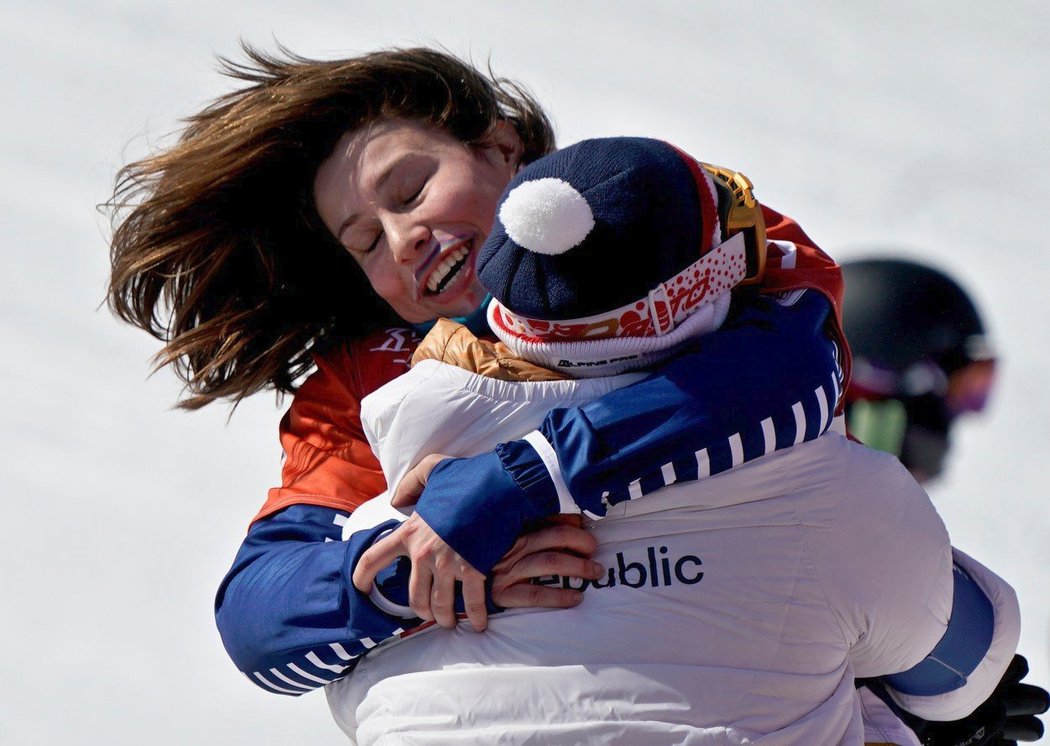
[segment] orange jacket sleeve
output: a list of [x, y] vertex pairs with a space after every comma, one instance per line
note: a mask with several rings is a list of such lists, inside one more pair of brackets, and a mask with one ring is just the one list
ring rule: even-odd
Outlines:
[[270, 490], [267, 501], [252, 522], [295, 504], [317, 505], [350, 512], [387, 488], [380, 466], [365, 437], [360, 420], [360, 404], [363, 397], [406, 370], [410, 356], [418, 340], [410, 331], [394, 330], [355, 341], [331, 355], [317, 358], [317, 369], [301, 386], [280, 425], [280, 439], [284, 454], [281, 486]]

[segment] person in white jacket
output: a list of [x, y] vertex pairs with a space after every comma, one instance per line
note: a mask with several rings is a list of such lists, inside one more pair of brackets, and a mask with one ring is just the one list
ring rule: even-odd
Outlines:
[[[802, 443], [807, 402], [755, 423], [752, 433], [732, 433], [720, 447], [691, 454], [693, 481], [683, 482], [683, 463], [656, 465], [663, 482], [639, 478], [621, 499], [608, 493], [599, 509], [582, 509], [600, 546], [594, 557], [608, 570], [603, 580], [580, 583], [586, 598], [576, 609], [497, 613], [484, 634], [433, 626], [379, 647], [360, 660], [353, 675], [328, 687], [329, 702], [339, 725], [359, 743], [855, 744], [873, 735], [886, 742], [919, 743], [877, 699], [856, 689], [855, 679], [878, 676], [894, 707], [928, 720], [954, 720], [967, 715], [991, 695], [1015, 652], [1019, 631], [1017, 600], [1007, 583], [953, 547], [928, 497], [895, 458], [849, 441], [831, 419], [840, 390], [833, 382], [816, 396], [823, 435]], [[625, 333], [594, 338], [587, 329], [612, 328], [624, 305], [580, 313], [580, 297], [601, 297], [601, 265], [628, 274], [651, 260], [644, 243], [658, 231], [676, 236], [675, 224], [654, 226], [640, 196], [659, 192], [669, 169], [682, 168], [695, 182], [694, 201], [719, 204], [717, 184], [688, 156], [658, 141], [615, 138], [579, 143], [529, 165], [508, 186], [495, 228], [479, 258], [480, 277], [494, 296], [489, 323], [510, 350], [534, 364], [602, 376], [540, 382], [499, 380], [438, 360], [426, 360], [364, 400], [362, 420], [392, 486], [428, 453], [460, 456], [437, 466], [470, 474], [471, 456], [530, 433], [552, 408], [581, 403], [638, 379], [632, 371], [655, 365], [717, 328], [730, 310], [730, 291], [743, 279], [751, 262], [743, 236], [722, 225], [728, 216], [699, 209], [682, 219], [702, 222], [713, 241], [681, 248], [679, 272], [656, 288], [643, 288], [630, 309], [647, 307], [650, 327], [620, 325]], [[748, 301], [788, 306], [802, 318], [827, 318], [830, 306], [818, 291], [801, 289]], [[352, 514], [346, 533], [405, 516], [381, 496]], [[412, 618], [411, 608], [376, 584], [371, 597], [384, 611]], [[431, 497], [424, 490], [416, 509], [424, 519], [449, 506], [448, 496]], [[561, 512], [582, 512], [568, 485], [558, 485]], [[769, 245], [783, 267], [792, 247]], [[527, 299], [539, 297], [545, 307], [538, 314]], [[756, 455], [748, 444], [755, 439], [767, 443]], [[545, 475], [558, 482], [556, 458]], [[542, 439], [527, 442], [542, 452]]]

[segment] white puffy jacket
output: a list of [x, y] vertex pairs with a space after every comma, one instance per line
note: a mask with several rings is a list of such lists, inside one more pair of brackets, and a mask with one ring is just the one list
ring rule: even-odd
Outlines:
[[[996, 619], [991, 648], [963, 687], [936, 697], [900, 697], [910, 711], [929, 719], [956, 719], [988, 697], [1013, 655], [1019, 632], [1017, 601], [1009, 585], [963, 554], [952, 551], [945, 528], [926, 494], [895, 459], [830, 432], [817, 440], [765, 456], [712, 478], [665, 488], [641, 499], [619, 504], [591, 528], [600, 543], [595, 559], [609, 569], [605, 580], [586, 588], [584, 602], [574, 609], [511, 611], [492, 617], [487, 631], [478, 635], [463, 623], [453, 630], [432, 627], [372, 651], [349, 677], [328, 687], [329, 704], [338, 723], [358, 744], [608, 744], [858, 744], [864, 741], [862, 710], [853, 679], [905, 671], [924, 659], [945, 633], [953, 602], [953, 563], [965, 569], [993, 603]], [[510, 384], [426, 360], [364, 401], [363, 420], [392, 485], [422, 456], [435, 451], [469, 456], [532, 429], [552, 406], [582, 402], [632, 378]], [[352, 515], [348, 532], [397, 514], [381, 496]]]

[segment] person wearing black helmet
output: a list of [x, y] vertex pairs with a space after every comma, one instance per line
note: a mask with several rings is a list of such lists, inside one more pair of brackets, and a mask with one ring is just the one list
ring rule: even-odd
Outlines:
[[[973, 300], [956, 281], [938, 269], [906, 259], [873, 258], [841, 263], [844, 277], [843, 326], [853, 357], [852, 378], [846, 392], [847, 427], [851, 435], [867, 445], [894, 454], [921, 484], [941, 475], [950, 445], [950, 429], [958, 415], [983, 411], [994, 384], [996, 360], [983, 320]], [[966, 718], [952, 722], [925, 721], [896, 710], [916, 732], [924, 746], [1014, 744], [1039, 740], [1044, 729], [1036, 716], [1048, 710], [1050, 696], [1043, 688], [1022, 682], [1028, 671], [1026, 658], [1017, 654], [999, 686], [987, 702]], [[881, 695], [878, 682], [866, 683]]]
[[847, 392], [847, 422], [850, 432], [865, 444], [895, 454], [919, 482], [926, 482], [941, 474], [949, 448], [951, 427], [957, 415], [984, 410], [995, 377], [995, 357], [976, 304], [957, 282], [940, 270], [908, 260], [879, 258], [842, 263], [846, 287], [842, 318], [853, 357], [853, 376]]

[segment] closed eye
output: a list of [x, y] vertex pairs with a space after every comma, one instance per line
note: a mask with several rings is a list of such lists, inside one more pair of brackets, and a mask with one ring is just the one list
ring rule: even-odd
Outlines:
[[426, 185], [425, 179], [411, 194], [401, 200], [402, 206], [408, 206], [417, 200], [421, 195], [423, 190]]
[[384, 234], [383, 230], [378, 230], [369, 244], [363, 248], [359, 248], [359, 245], [355, 245], [357, 241], [351, 241], [344, 244], [344, 248], [351, 254], [362, 255], [368, 254], [374, 251], [378, 246]]
[[383, 235], [383, 231], [378, 231], [374, 239], [369, 245], [362, 253], [370, 253], [376, 249]]

